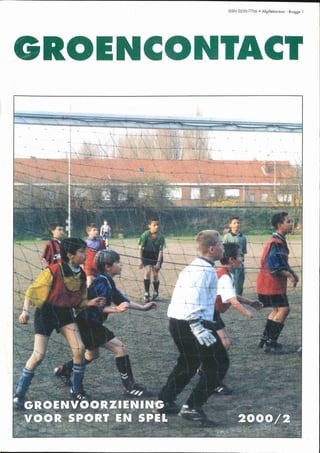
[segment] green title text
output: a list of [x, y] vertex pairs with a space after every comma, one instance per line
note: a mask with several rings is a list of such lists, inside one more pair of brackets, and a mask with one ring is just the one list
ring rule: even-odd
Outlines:
[[144, 59], [155, 61], [161, 61], [167, 59], [177, 61], [189, 59], [198, 60], [261, 60], [265, 59], [278, 60], [299, 60], [301, 47], [303, 40], [303, 36], [290, 36], [274, 35], [260, 41], [253, 35], [240, 36], [236, 35], [214, 35], [206, 37], [199, 35], [191, 39], [181, 35], [172, 36], [166, 39], [156, 35], [143, 40], [141, 36], [133, 36], [129, 39], [124, 36], [98, 36], [93, 39], [83, 36], [75, 36], [67, 41], [58, 36], [44, 36], [40, 39], [33, 36], [26, 35], [18, 38], [14, 45], [14, 52], [18, 58], [28, 61], [39, 59], [50, 61], [54, 60], [59, 61], [69, 60], [84, 61], [91, 58], [101, 61], [140, 61]]

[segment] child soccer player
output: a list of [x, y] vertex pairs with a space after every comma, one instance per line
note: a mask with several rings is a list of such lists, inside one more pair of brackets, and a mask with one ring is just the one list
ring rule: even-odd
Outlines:
[[[263, 304], [256, 300], [249, 299], [243, 296], [237, 295], [234, 282], [234, 271], [241, 265], [242, 259], [239, 244], [233, 243], [226, 243], [223, 246], [224, 252], [220, 262], [223, 266], [217, 269], [218, 283], [217, 297], [216, 298], [215, 305], [214, 320], [216, 324], [216, 330], [226, 350], [229, 351], [231, 344], [231, 340], [220, 314], [223, 313], [232, 307], [248, 318], [253, 318], [253, 314], [242, 305], [243, 304], [249, 305], [257, 310], [263, 309]], [[226, 385], [222, 384], [215, 389], [215, 393], [222, 395], [227, 395], [231, 393], [231, 390]]]
[[[169, 325], [169, 330], [179, 352], [177, 362], [160, 392], [158, 398], [165, 404], [159, 412], [170, 414], [178, 413], [181, 418], [205, 427], [215, 425], [212, 421], [208, 419], [202, 408], [215, 389], [222, 381], [229, 367], [229, 360], [228, 355], [218, 335], [215, 331], [213, 320], [214, 310], [214, 301], [216, 296], [218, 281], [214, 265], [214, 261], [222, 257], [223, 250], [219, 234], [216, 230], [204, 230], [197, 234], [196, 241], [198, 256], [179, 274], [168, 309]], [[186, 402], [181, 409], [175, 402], [176, 398], [183, 390], [195, 375], [200, 364], [202, 368], [198, 382], [192, 390]]]
[[109, 239], [111, 236], [111, 228], [107, 220], [104, 220], [104, 223], [101, 225], [100, 230], [100, 235], [105, 242], [105, 248], [108, 248], [109, 246]]
[[236, 292], [237, 295], [242, 295], [243, 291], [245, 277], [245, 273], [244, 262], [245, 254], [247, 254], [247, 239], [245, 235], [240, 231], [240, 220], [238, 216], [232, 216], [229, 221], [229, 231], [225, 234], [223, 239], [223, 243], [235, 243], [239, 244], [242, 261], [241, 265], [236, 269], [234, 271], [234, 277]]
[[160, 283], [159, 278], [159, 274], [163, 261], [163, 251], [165, 247], [165, 238], [159, 231], [159, 221], [153, 218], [149, 220], [148, 228], [140, 237], [138, 242], [140, 254], [139, 256], [140, 260], [139, 264], [139, 268], [144, 270], [144, 301], [147, 302], [151, 299], [150, 295], [151, 273], [152, 275], [154, 292], [152, 298], [153, 301], [159, 301], [159, 289]]
[[98, 237], [99, 231], [97, 225], [93, 223], [88, 225], [86, 230], [88, 235], [87, 239], [85, 240], [87, 248], [86, 251], [86, 259], [83, 268], [87, 277], [87, 286], [88, 288], [94, 279], [98, 274], [97, 269], [95, 265], [95, 257], [98, 251], [105, 249], [106, 245], [104, 240]]
[[290, 280], [295, 288], [299, 280], [297, 275], [291, 268], [288, 263], [289, 251], [285, 236], [292, 232], [293, 226], [292, 222], [287, 212], [279, 212], [272, 216], [271, 223], [275, 231], [265, 245], [260, 262], [260, 269], [257, 275], [257, 290], [259, 301], [263, 303], [263, 306], [273, 308], [268, 317], [259, 345], [266, 353], [282, 354], [288, 352], [277, 340], [284, 326], [285, 321], [290, 311], [287, 294], [287, 281]]
[[[94, 298], [100, 296], [105, 297], [105, 305], [98, 307], [90, 307], [79, 312], [76, 319], [86, 350], [85, 356], [87, 364], [99, 357], [99, 348], [101, 347], [113, 352], [115, 356], [116, 365], [120, 374], [121, 380], [125, 395], [132, 397], [144, 397], [152, 395], [143, 386], [135, 382], [127, 349], [121, 340], [117, 338], [113, 332], [103, 325], [109, 314], [114, 313], [122, 313], [130, 309], [145, 311], [156, 308], [156, 303], [152, 301], [144, 305], [140, 305], [131, 301], [117, 289], [113, 278], [117, 275], [120, 275], [122, 270], [122, 264], [120, 260], [120, 256], [116, 251], [110, 250], [104, 250], [97, 253], [95, 261], [99, 274], [88, 289], [88, 297]], [[65, 384], [68, 384], [72, 373], [73, 361], [69, 362], [55, 369], [55, 375], [61, 379]]]
[[239, 245], [235, 243], [223, 243], [224, 252], [220, 262], [223, 266], [217, 269], [218, 283], [218, 287], [217, 296], [215, 304], [215, 321], [223, 324], [223, 327], [217, 331], [227, 351], [231, 345], [231, 341], [219, 313], [223, 313], [231, 307], [231, 306], [245, 316], [252, 319], [254, 315], [241, 304], [249, 305], [257, 310], [263, 309], [263, 304], [257, 300], [252, 300], [240, 295], [237, 295], [234, 280], [234, 273], [239, 266], [241, 265], [242, 259]]
[[57, 223], [52, 223], [49, 227], [49, 231], [52, 236], [52, 238], [47, 241], [44, 245], [44, 247], [40, 257], [42, 264], [45, 269], [49, 264], [61, 263], [60, 247], [61, 241], [64, 234], [64, 227], [61, 223], [55, 222]]
[[16, 389], [13, 402], [17, 408], [24, 408], [25, 397], [37, 367], [41, 363], [45, 356], [52, 331], [55, 329], [65, 337], [71, 349], [73, 357], [73, 379], [70, 391], [71, 397], [76, 400], [87, 399], [86, 394], [83, 389], [83, 381], [85, 369], [84, 356], [84, 348], [78, 328], [74, 318], [73, 309], [80, 306], [98, 306], [104, 302], [104, 298], [98, 297], [87, 300], [86, 280], [85, 275], [81, 267], [85, 259], [85, 242], [77, 238], [66, 238], [61, 243], [61, 263], [50, 265], [40, 273], [36, 279], [27, 289], [24, 302], [23, 310], [19, 318], [19, 324], [27, 324], [29, 319], [29, 309], [32, 304], [42, 306], [35, 309], [34, 322], [35, 335], [33, 352], [26, 363]]

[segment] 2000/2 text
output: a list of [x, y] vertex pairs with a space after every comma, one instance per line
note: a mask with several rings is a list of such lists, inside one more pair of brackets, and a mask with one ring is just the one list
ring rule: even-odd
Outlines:
[[276, 425], [276, 424], [281, 423], [290, 423], [290, 415], [288, 414], [278, 414], [274, 416], [275, 415], [269, 414], [252, 414], [254, 413], [244, 414], [242, 413], [238, 415], [238, 422], [241, 423], [272, 423]]

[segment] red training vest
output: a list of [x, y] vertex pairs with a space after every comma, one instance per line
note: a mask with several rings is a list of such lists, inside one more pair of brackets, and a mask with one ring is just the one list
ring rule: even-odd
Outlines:
[[[276, 242], [276, 243], [283, 244], [282, 240], [274, 237], [269, 239], [264, 248], [262, 256], [260, 262], [260, 269], [257, 275], [257, 279], [256, 283], [257, 293], [264, 295], [270, 295], [285, 294], [287, 290], [287, 277], [280, 275], [273, 275], [269, 270], [266, 265], [266, 256], [268, 255], [271, 245]], [[285, 256], [287, 262], [289, 253], [289, 252], [285, 247]]]
[[46, 302], [53, 305], [63, 307], [77, 307], [81, 302], [86, 290], [86, 278], [84, 273], [82, 269], [81, 270], [82, 277], [79, 281], [79, 288], [72, 291], [66, 287], [64, 279], [68, 279], [70, 277], [64, 277], [62, 271], [62, 264], [54, 264], [49, 266], [48, 266], [53, 276], [53, 281], [49, 295]]

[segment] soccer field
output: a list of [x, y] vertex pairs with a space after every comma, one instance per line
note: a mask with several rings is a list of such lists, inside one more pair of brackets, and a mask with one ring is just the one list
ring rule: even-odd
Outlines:
[[[55, 407], [53, 402], [69, 401], [68, 388], [62, 386], [53, 373], [55, 367], [70, 358], [69, 348], [61, 335], [52, 333], [46, 358], [37, 371], [27, 396], [31, 409], [13, 411], [13, 437], [19, 438], [100, 437], [185, 437], [294, 438], [301, 437], [301, 378], [302, 374], [301, 355], [295, 351], [301, 344], [301, 283], [295, 288], [289, 288], [288, 294], [291, 310], [281, 337], [281, 342], [287, 344], [292, 353], [280, 356], [266, 355], [257, 346], [269, 310], [253, 311], [254, 319], [248, 319], [231, 309], [222, 316], [233, 341], [230, 353], [230, 366], [225, 383], [233, 389], [233, 394], [229, 396], [212, 395], [204, 407], [205, 411], [218, 425], [214, 428], [197, 428], [191, 423], [181, 422], [178, 416], [156, 417], [152, 409], [142, 407], [136, 408], [123, 397], [119, 376], [112, 353], [101, 349], [100, 358], [86, 368], [85, 389], [95, 402], [92, 406], [78, 409]], [[136, 381], [147, 386], [155, 394], [146, 405], [153, 406], [157, 400], [157, 394], [175, 363], [177, 352], [168, 331], [167, 309], [171, 293], [180, 270], [194, 258], [195, 252], [193, 238], [168, 237], [163, 268], [160, 273], [160, 298], [157, 310], [146, 312], [131, 311], [108, 316], [108, 327], [127, 345]], [[17, 321], [22, 307], [24, 292], [29, 284], [41, 270], [39, 256], [44, 241], [19, 242], [14, 245], [13, 392], [23, 366], [33, 349], [33, 313], [28, 325], [19, 325]], [[122, 275], [115, 280], [118, 288], [136, 302], [142, 302], [143, 290], [143, 271], [138, 268], [137, 239], [112, 239], [110, 246], [120, 253], [124, 265]], [[248, 236], [248, 254], [245, 261], [246, 275], [244, 295], [255, 299], [255, 278], [263, 245], [267, 237]], [[301, 278], [301, 236], [291, 236], [288, 240], [290, 251], [290, 262]], [[183, 404], [196, 377], [179, 396], [177, 402]]]

